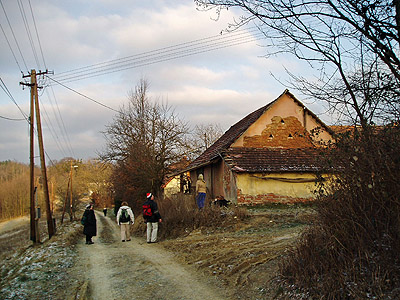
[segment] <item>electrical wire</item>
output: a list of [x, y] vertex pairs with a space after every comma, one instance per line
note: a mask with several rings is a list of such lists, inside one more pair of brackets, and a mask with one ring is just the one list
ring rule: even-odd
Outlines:
[[49, 130], [51, 135], [52, 135], [54, 142], [55, 140], [56, 145], [63, 155], [65, 157], [67, 156], [62, 146], [59, 141], [59, 138], [56, 131], [54, 126], [53, 125], [50, 117], [47, 111], [47, 110], [43, 104], [42, 101], [40, 101], [42, 105], [41, 106], [41, 110], [43, 110], [45, 114], [46, 117], [44, 117], [42, 118], [45, 124]]
[[219, 36], [215, 36], [190, 42], [146, 52], [140, 54], [93, 65], [73, 70], [69, 72], [64, 72], [50, 78], [55, 79], [60, 82], [70, 82], [98, 76], [108, 74], [125, 70], [167, 61], [207, 52], [238, 45], [254, 41], [264, 36], [261, 32], [250, 36], [248, 32], [243, 32], [223, 38]]
[[23, 72], [18, 61], [14, 52], [9, 41], [1, 23], [0, 22], [0, 27], [4, 35], [10, 50], [11, 50], [12, 54], [17, 65], [21, 72], [22, 74]]
[[38, 30], [36, 25], [36, 21], [34, 15], [32, 7], [31, 2], [32, 1], [28, 0], [29, 5], [34, 26], [36, 34], [37, 39], [38, 41], [39, 47], [41, 54], [42, 59], [45, 67], [47, 70], [47, 67], [44, 56], [43, 51], [40, 40]]
[[55, 105], [57, 109], [57, 113], [54, 109], [54, 105], [51, 100], [52, 98], [47, 88], [46, 91], [47, 95], [52, 107], [54, 116], [56, 120], [62, 136], [65, 144], [66, 144], [69, 151], [72, 155], [70, 156], [75, 157], [75, 154], [71, 145], [71, 140], [70, 142], [69, 136], [66, 129], [64, 121], [61, 114], [56, 96], [53, 87], [51, 87], [52, 95], [53, 96]]
[[14, 98], [9, 90], [1, 77], [0, 78], [0, 82], [1, 82], [0, 86], [6, 94], [12, 101], [17, 107], [21, 113], [24, 117], [27, 122], [29, 123], [29, 118], [27, 114], [25, 114]]
[[[58, 77], [61, 75], [68, 73], [80, 73], [77, 71], [81, 71], [85, 69], [96, 69], [100, 66], [112, 65], [119, 62], [143, 57], [147, 57], [147, 56], [164, 52], [168, 52], [187, 47], [191, 45], [196, 45], [203, 44], [208, 42], [217, 40], [221, 40], [221, 38], [225, 39], [226, 37], [221, 34], [195, 40], [181, 43], [176, 45], [170, 46], [165, 47], [129, 56], [108, 61], [95, 64], [74, 69], [67, 71], [61, 72], [53, 77]], [[247, 31], [243, 29], [241, 30], [235, 31], [235, 33], [226, 33], [231, 36], [235, 36], [240, 35], [244, 33], [248, 33], [257, 32], [256, 28], [251, 28]]]
[[96, 100], [81, 93], [71, 88], [56, 80], [46, 75], [46, 77], [67, 89], [89, 100], [90, 100], [95, 103], [106, 108], [115, 112], [120, 113], [120, 111], [114, 109]]
[[1, 3], [2, 8], [7, 20], [9, 26], [13, 36], [14, 40], [19, 51], [21, 57], [25, 66], [25, 67], [28, 72], [28, 68], [25, 60], [20, 47], [13, 30], [7, 14], [4, 6], [2, 2], [2, 0], [0, 0], [0, 5]]
[[0, 118], [12, 121], [26, 121], [26, 119], [20, 119], [5, 117], [0, 115]]
[[33, 40], [32, 35], [30, 30], [28, 21], [26, 15], [25, 10], [23, 4], [21, 0], [17, 0], [17, 1], [21, 15], [23, 21], [28, 37], [36, 63], [39, 69], [41, 68], [40, 65], [40, 64], [36, 50]]

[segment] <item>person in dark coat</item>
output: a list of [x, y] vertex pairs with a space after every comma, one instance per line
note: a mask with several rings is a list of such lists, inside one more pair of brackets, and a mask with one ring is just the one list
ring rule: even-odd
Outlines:
[[143, 214], [144, 220], [147, 225], [147, 243], [156, 243], [157, 241], [158, 227], [158, 223], [161, 223], [162, 221], [160, 213], [159, 213], [157, 204], [154, 200], [154, 195], [153, 197], [152, 193], [147, 193], [147, 200], [143, 205], [143, 210], [144, 208]]
[[86, 236], [86, 244], [93, 244], [92, 238], [94, 235], [95, 237], [97, 232], [96, 219], [92, 204], [88, 204], [90, 205], [87, 205], [85, 211], [83, 215], [82, 220], [84, 227], [83, 232]]

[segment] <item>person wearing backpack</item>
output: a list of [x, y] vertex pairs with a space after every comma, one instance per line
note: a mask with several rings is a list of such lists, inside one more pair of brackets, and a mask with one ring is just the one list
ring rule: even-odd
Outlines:
[[143, 205], [143, 217], [145, 222], [147, 226], [147, 243], [156, 243], [157, 241], [158, 227], [158, 223], [162, 223], [162, 219], [160, 214], [158, 210], [158, 207], [155, 201], [154, 202], [154, 197], [151, 193], [147, 193], [147, 199], [145, 203]]
[[134, 222], [134, 215], [131, 208], [129, 207], [127, 202], [125, 201], [124, 201], [118, 211], [117, 214], [116, 218], [117, 222], [121, 229], [121, 238], [122, 242], [129, 241], [131, 241], [130, 234], [130, 225], [135, 223]]

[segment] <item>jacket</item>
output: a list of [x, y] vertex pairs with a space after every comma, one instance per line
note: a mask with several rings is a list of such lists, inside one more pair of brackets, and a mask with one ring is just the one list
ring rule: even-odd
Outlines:
[[97, 230], [96, 222], [96, 218], [94, 212], [94, 210], [90, 209], [86, 209], [84, 212], [83, 217], [85, 217], [85, 222], [83, 232], [83, 234], [91, 236], [96, 236]]
[[206, 184], [204, 180], [198, 179], [196, 183], [196, 193], [206, 193]]
[[[128, 206], [121, 206], [118, 211], [117, 214], [116, 218], [118, 225], [123, 224], [134, 224], [134, 215], [130, 207]], [[120, 217], [122, 213], [122, 209], [126, 209], [130, 217], [130, 222], [120, 222]]]
[[158, 223], [161, 218], [161, 216], [159, 212], [158, 207], [156, 202], [150, 199], [148, 199], [144, 204], [144, 205], [148, 205], [149, 204], [151, 208], [152, 214], [153, 215], [149, 217], [147, 216], [145, 217], [144, 215], [145, 222], [156, 223], [157, 221]]

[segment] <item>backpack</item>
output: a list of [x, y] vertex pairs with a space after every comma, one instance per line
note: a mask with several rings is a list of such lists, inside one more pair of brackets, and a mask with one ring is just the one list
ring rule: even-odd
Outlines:
[[121, 213], [119, 220], [120, 223], [126, 223], [130, 222], [131, 219], [129, 214], [126, 208], [122, 208]]
[[153, 214], [151, 206], [149, 203], [144, 203], [143, 206], [143, 216], [145, 219], [151, 217]]

